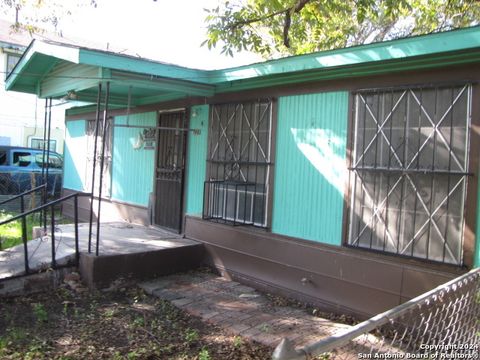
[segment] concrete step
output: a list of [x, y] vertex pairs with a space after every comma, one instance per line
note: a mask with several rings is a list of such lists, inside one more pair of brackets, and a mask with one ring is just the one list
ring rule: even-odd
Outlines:
[[107, 287], [114, 281], [118, 279], [147, 279], [189, 270], [199, 267], [203, 260], [204, 254], [204, 245], [190, 240], [191, 244], [179, 244], [175, 247], [132, 253], [97, 256], [87, 253], [81, 253], [80, 258], [80, 272], [83, 282], [92, 288], [103, 288]]
[[[184, 238], [180, 235], [158, 229], [120, 222], [102, 223], [99, 245], [99, 257], [88, 252], [88, 224], [79, 224], [79, 241], [81, 269], [84, 280], [91, 287], [106, 287], [111, 282], [119, 277], [140, 279], [192, 269], [199, 265], [203, 261], [204, 252], [203, 245], [196, 241]], [[66, 265], [75, 263], [75, 241], [73, 225], [59, 225], [55, 232], [55, 257], [58, 265]], [[21, 276], [25, 275], [24, 252], [22, 244], [0, 252], [0, 282], [8, 278]], [[33, 273], [51, 267], [51, 237], [45, 237], [27, 242], [30, 269]], [[93, 234], [92, 243], [92, 252], [95, 252], [95, 234]]]

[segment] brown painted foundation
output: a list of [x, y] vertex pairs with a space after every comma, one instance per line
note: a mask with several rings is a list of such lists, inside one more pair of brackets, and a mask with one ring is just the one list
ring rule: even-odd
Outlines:
[[[101, 221], [126, 221], [132, 223], [143, 225], [150, 225], [150, 221], [149, 217], [148, 208], [144, 207], [120, 202], [108, 199], [102, 199], [101, 209], [102, 213]], [[79, 222], [89, 222], [90, 206], [90, 197], [78, 197], [78, 206]], [[65, 216], [73, 218], [73, 199], [63, 203], [62, 211]], [[67, 196], [78, 191], [63, 188], [63, 196]], [[98, 199], [95, 197], [94, 204], [94, 212], [98, 207]], [[92, 221], [96, 221], [95, 213]]]
[[465, 269], [436, 264], [426, 264], [417, 260], [372, 253], [356, 249], [332, 246], [286, 237], [260, 230], [214, 223], [193, 217], [186, 217], [186, 237], [204, 242], [207, 254], [206, 262], [219, 270], [222, 274], [260, 289], [286, 296], [321, 307], [325, 310], [354, 315], [359, 318], [366, 318], [396, 306], [461, 274]]

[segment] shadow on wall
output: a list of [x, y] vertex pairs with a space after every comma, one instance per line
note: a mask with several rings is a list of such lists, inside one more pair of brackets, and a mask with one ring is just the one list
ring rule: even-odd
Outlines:
[[296, 146], [310, 163], [337, 192], [343, 197], [347, 171], [345, 164], [345, 158], [342, 153], [345, 148], [345, 139], [338, 136], [332, 131], [328, 129], [298, 129], [292, 128], [290, 130], [293, 136]]

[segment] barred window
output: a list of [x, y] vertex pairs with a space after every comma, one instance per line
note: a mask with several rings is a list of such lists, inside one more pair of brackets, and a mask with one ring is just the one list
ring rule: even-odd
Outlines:
[[468, 177], [468, 154], [471, 96], [471, 87], [467, 85], [438, 87], [421, 87], [386, 90], [359, 91], [355, 94], [353, 150], [350, 221], [348, 243], [351, 246], [459, 265], [463, 264], [463, 243], [464, 207]]
[[235, 225], [252, 225], [262, 227], [267, 227], [267, 207], [269, 192], [270, 167], [272, 106], [271, 100], [258, 100], [260, 101], [231, 104], [212, 105], [211, 109], [209, 129], [208, 172], [208, 179], [205, 183], [203, 218]]

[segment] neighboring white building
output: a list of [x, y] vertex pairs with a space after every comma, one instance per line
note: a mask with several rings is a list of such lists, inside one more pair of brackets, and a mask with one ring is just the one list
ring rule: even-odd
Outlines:
[[[11, 23], [0, 19], [0, 145], [24, 146], [29, 147], [43, 147], [45, 111], [45, 100], [39, 99], [34, 95], [10, 91], [5, 91], [5, 79], [14, 68], [21, 55], [33, 39], [44, 39], [65, 42], [72, 42], [52, 34], [31, 34], [26, 31], [14, 31]], [[57, 101], [52, 108], [51, 143], [51, 149], [63, 154], [63, 143], [65, 126], [64, 121], [65, 108], [72, 107], [72, 103], [63, 105]]]

